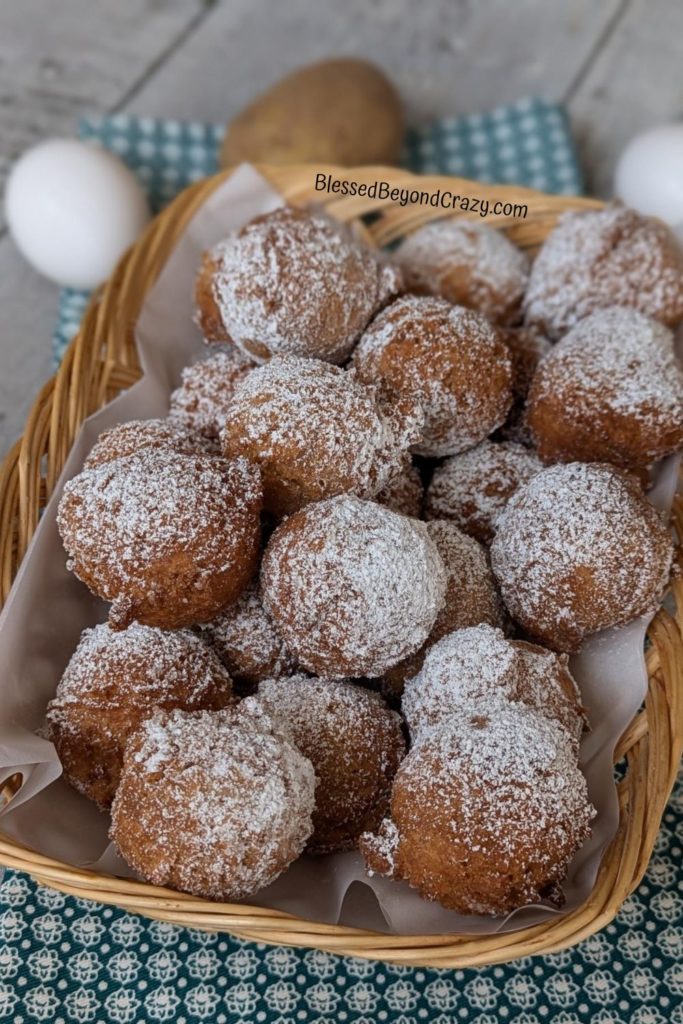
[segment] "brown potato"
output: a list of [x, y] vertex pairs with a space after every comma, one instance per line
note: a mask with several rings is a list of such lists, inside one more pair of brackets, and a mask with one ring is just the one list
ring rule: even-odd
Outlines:
[[228, 126], [221, 152], [221, 165], [228, 166], [244, 161], [261, 161], [275, 164], [305, 162], [347, 166], [371, 164], [392, 164], [397, 162], [404, 134], [403, 108], [397, 92], [383, 73], [369, 62], [353, 59], [334, 59], [319, 62], [294, 71], [264, 93], [243, 110]]

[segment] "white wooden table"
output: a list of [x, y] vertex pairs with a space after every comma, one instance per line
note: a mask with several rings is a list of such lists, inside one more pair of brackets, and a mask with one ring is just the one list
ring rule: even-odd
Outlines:
[[[47, 136], [73, 134], [80, 114], [122, 111], [219, 121], [226, 120], [254, 95], [294, 66], [331, 55], [359, 55], [380, 63], [399, 85], [412, 120], [485, 109], [533, 93], [568, 104], [592, 193], [608, 195], [614, 159], [630, 136], [652, 123], [678, 117], [683, 107], [683, 3], [679, 0], [403, 0], [98, 0], [0, 0], [0, 187], [10, 163], [29, 145]], [[57, 289], [34, 274], [19, 257], [7, 235], [0, 214], [0, 456], [18, 436], [34, 395], [51, 371], [50, 337], [57, 309]]]

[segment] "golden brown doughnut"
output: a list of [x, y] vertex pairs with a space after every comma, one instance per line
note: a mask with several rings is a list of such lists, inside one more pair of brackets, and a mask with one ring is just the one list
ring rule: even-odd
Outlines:
[[461, 717], [473, 703], [488, 702], [493, 716], [495, 704], [521, 703], [549, 719], [563, 729], [577, 751], [586, 722], [586, 715], [581, 703], [577, 686], [569, 671], [566, 655], [559, 655], [523, 641], [508, 639], [501, 630], [485, 624], [450, 632], [429, 648], [419, 673], [407, 681], [402, 700], [402, 710], [414, 742], [435, 729], [448, 728], [453, 719]]
[[483, 315], [451, 304], [440, 298], [406, 296], [397, 300], [378, 315], [364, 334], [354, 353], [352, 363], [362, 380], [369, 383], [383, 382], [395, 392], [419, 402], [424, 410], [425, 420], [421, 438], [412, 448], [418, 454], [440, 457], [462, 451], [478, 443], [503, 423], [512, 402], [512, 372], [510, 356], [499, 332]]
[[558, 906], [562, 901], [561, 887], [569, 862], [588, 835], [595, 812], [588, 799], [585, 779], [577, 766], [574, 750], [565, 732], [554, 723], [523, 705], [509, 703], [493, 708], [485, 701], [441, 731], [437, 730], [415, 745], [397, 770], [391, 797], [391, 819], [386, 819], [376, 834], [364, 833], [359, 843], [370, 871], [405, 880], [425, 897], [462, 914], [503, 915], [520, 907], [546, 900]]
[[167, 631], [134, 623], [124, 631], [113, 631], [105, 624], [84, 631], [47, 709], [48, 738], [54, 743], [67, 781], [104, 810], [111, 804], [119, 781], [125, 745], [129, 737], [155, 709], [218, 710], [232, 702], [231, 679], [213, 652], [189, 630]]
[[607, 465], [572, 463], [545, 468], [517, 491], [497, 520], [497, 531], [491, 547], [491, 564], [508, 611], [529, 635], [554, 650], [571, 652], [580, 648], [583, 638], [594, 632], [626, 623], [640, 615], [654, 613], [668, 585], [674, 552], [672, 540], [658, 512], [644, 497], [637, 480]]
[[545, 462], [570, 461], [607, 462], [629, 469], [641, 469], [683, 446], [683, 368], [675, 356], [673, 335], [666, 327], [634, 310], [623, 308], [610, 308], [593, 313], [581, 321], [553, 349], [536, 371], [528, 398], [526, 420], [541, 457]]
[[406, 680], [418, 674], [429, 649], [447, 634], [483, 623], [493, 626], [504, 626], [506, 618], [504, 610], [490, 566], [487, 552], [479, 542], [467, 535], [453, 523], [445, 520], [434, 520], [426, 524], [428, 534], [434, 542], [441, 557], [446, 571], [446, 589], [444, 602], [425, 644], [417, 652], [387, 671], [383, 677], [381, 690], [388, 697], [400, 697]]
[[476, 447], [447, 459], [435, 469], [426, 494], [425, 513], [427, 519], [450, 519], [467, 533], [486, 544], [490, 543], [495, 533], [497, 519], [516, 490], [544, 467], [533, 452], [513, 442], [495, 443], [486, 439]]
[[377, 677], [419, 648], [429, 635], [443, 603], [446, 583], [444, 565], [424, 524], [370, 502], [343, 495], [307, 506], [284, 521], [274, 532], [264, 554], [261, 572], [262, 597], [285, 643], [300, 664], [314, 674], [335, 677]]
[[371, 317], [399, 291], [402, 283], [399, 269], [383, 262], [375, 253], [356, 242], [347, 230], [324, 215], [286, 206], [255, 218], [205, 254], [196, 285], [197, 321], [207, 341], [231, 341], [251, 359], [261, 363], [274, 355], [289, 354], [320, 359], [333, 363], [344, 363]]
[[215, 453], [205, 440], [180, 424], [161, 419], [125, 421], [103, 432], [93, 446], [84, 463], [84, 469], [92, 469], [119, 458], [148, 449], [159, 449], [183, 455], [203, 455]]
[[170, 399], [169, 420], [205, 437], [217, 439], [223, 429], [237, 384], [256, 366], [233, 345], [222, 347], [211, 355], [183, 369], [181, 376], [181, 385], [172, 392]]
[[552, 340], [558, 340], [580, 320], [599, 309], [615, 306], [630, 307], [669, 326], [674, 326], [683, 319], [683, 252], [669, 228], [659, 221], [643, 215], [614, 202], [603, 209], [568, 212], [562, 215], [553, 231], [547, 236], [533, 265], [524, 301], [525, 323]]
[[201, 636], [209, 643], [229, 672], [233, 682], [247, 689], [264, 680], [294, 675], [297, 663], [287, 650], [262, 602], [257, 581], [252, 581], [236, 602], [215, 619], [198, 627]]
[[256, 570], [260, 544], [261, 485], [258, 470], [243, 459], [232, 462], [209, 456], [190, 457], [159, 449], [147, 449], [80, 473], [65, 485], [57, 516], [58, 527], [69, 558], [68, 566], [96, 595], [112, 603], [109, 622], [113, 628], [124, 628], [134, 620], [163, 628], [177, 628], [212, 619], [239, 597]]
[[393, 777], [405, 753], [405, 744], [399, 715], [389, 710], [379, 696], [348, 681], [312, 678], [301, 675], [286, 679], [264, 681], [259, 685], [258, 698], [268, 713], [297, 749], [311, 761], [316, 774], [315, 807], [313, 815], [313, 833], [307, 845], [308, 852], [320, 854], [355, 848], [361, 832], [377, 828], [387, 812]]
[[120, 783], [113, 803], [110, 836], [124, 859], [138, 874], [155, 885], [166, 886], [214, 900], [234, 900], [250, 896], [275, 880], [301, 853], [311, 833], [315, 778], [312, 766], [272, 724], [250, 697], [237, 706], [216, 712], [158, 712], [132, 736], [126, 749]]
[[261, 468], [266, 508], [278, 518], [309, 503], [341, 493], [353, 493], [365, 498], [373, 498], [398, 471], [404, 462], [410, 445], [419, 435], [422, 417], [419, 407], [412, 399], [395, 399], [359, 382], [353, 374], [318, 360], [279, 356], [250, 373], [237, 387], [222, 436], [223, 450], [228, 457], [244, 456]]
[[521, 303], [528, 279], [529, 265], [525, 254], [506, 238], [503, 233], [485, 224], [470, 220], [448, 219], [424, 225], [403, 241], [395, 253], [395, 260], [402, 269], [407, 289], [415, 293], [439, 296], [453, 303], [484, 313], [495, 323], [505, 324], [518, 320], [521, 313]]

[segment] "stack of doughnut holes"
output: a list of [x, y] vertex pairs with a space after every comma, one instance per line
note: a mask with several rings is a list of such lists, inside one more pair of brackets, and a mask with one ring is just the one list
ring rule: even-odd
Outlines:
[[299, 857], [361, 852], [368, 872], [407, 882], [424, 898], [463, 914], [498, 916], [530, 904], [562, 905], [562, 884], [595, 814], [580, 766], [580, 742], [589, 721], [568, 660], [591, 635], [655, 612], [668, 586], [675, 551], [666, 524], [647, 496], [653, 465], [683, 447], [683, 370], [676, 356], [673, 331], [683, 319], [683, 255], [665, 226], [616, 204], [562, 216], [533, 261], [485, 222], [450, 218], [419, 228], [390, 254], [372, 251], [323, 213], [288, 207], [254, 218], [204, 254], [195, 286], [196, 322], [207, 344], [170, 396], [168, 417], [122, 423], [100, 435], [81, 470], [63, 489], [57, 517], [69, 569], [109, 608], [107, 621], [84, 631], [47, 710], [47, 732], [57, 748], [67, 782], [111, 816], [110, 836], [124, 860], [143, 879], [213, 900], [247, 899], [269, 885]]

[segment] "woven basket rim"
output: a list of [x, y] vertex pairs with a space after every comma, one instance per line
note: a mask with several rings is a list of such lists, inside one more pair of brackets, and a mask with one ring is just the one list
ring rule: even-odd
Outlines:
[[[646, 869], [683, 746], [683, 579], [673, 582], [677, 616], [660, 609], [649, 631], [651, 645], [647, 657], [649, 685], [645, 709], [632, 721], [617, 749], [617, 755], [626, 757], [629, 769], [618, 789], [621, 814], [619, 830], [604, 855], [594, 890], [581, 908], [538, 925], [496, 935], [426, 935], [396, 936], [343, 926], [321, 924], [253, 905], [214, 903], [139, 882], [80, 869], [26, 849], [6, 835], [0, 835], [0, 863], [18, 869], [55, 888], [179, 924], [228, 932], [255, 941], [312, 947], [348, 955], [422, 966], [461, 967], [487, 964], [562, 949], [593, 933], [611, 920]], [[132, 330], [141, 304], [186, 223], [216, 187], [233, 172], [229, 170], [187, 188], [152, 223], [91, 302], [80, 329], [54, 378], [42, 389], [29, 416], [23, 438], [11, 449], [0, 470], [0, 598], [4, 601], [83, 419], [140, 376]], [[487, 217], [524, 248], [537, 247], [564, 210], [601, 208], [602, 202], [579, 197], [551, 196], [516, 186], [492, 185], [441, 175], [418, 175], [388, 167], [281, 166], [256, 165], [256, 169], [292, 204], [321, 203], [313, 183], [317, 172], [368, 183], [378, 179], [431, 191], [446, 188], [465, 196], [528, 204], [529, 214], [523, 222], [501, 214]], [[444, 214], [444, 210], [405, 206], [358, 197], [333, 197], [323, 204], [330, 214], [343, 221], [353, 221], [370, 243], [385, 244]], [[683, 502], [677, 499], [673, 518], [679, 538], [683, 536]], [[358, 220], [370, 212], [378, 216], [368, 228]]]

